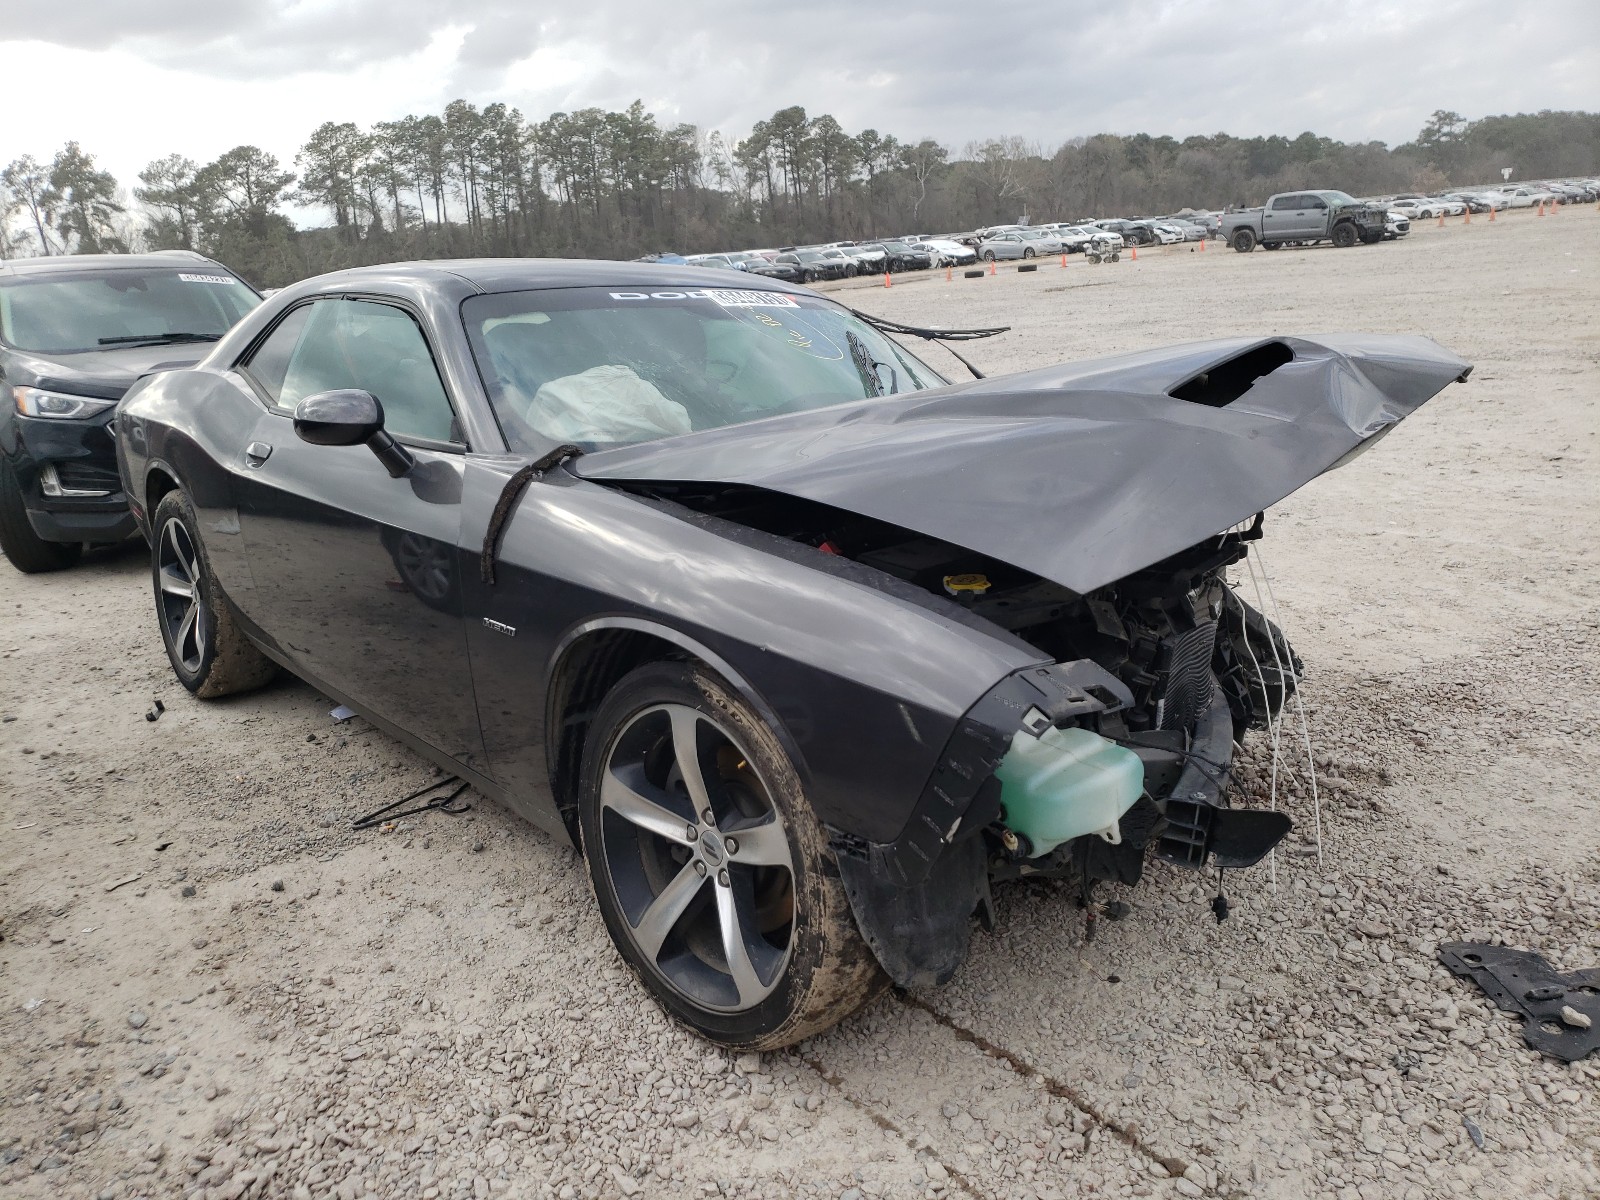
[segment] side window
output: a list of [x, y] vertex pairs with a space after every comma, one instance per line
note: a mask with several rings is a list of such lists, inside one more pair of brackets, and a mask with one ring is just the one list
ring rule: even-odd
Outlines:
[[1313, 194], [1309, 194], [1304, 197], [1304, 208], [1311, 210], [1325, 210], [1327, 206], [1325, 202], [1319, 197]]
[[1301, 196], [1291, 194], [1281, 196], [1274, 201], [1272, 207], [1274, 211], [1292, 211], [1301, 208]]
[[413, 318], [402, 309], [373, 301], [334, 299], [315, 302], [284, 372], [278, 403], [290, 410], [303, 398], [324, 391], [351, 388], [372, 392], [383, 406], [386, 428], [391, 434], [446, 442], [461, 441], [447, 397], [424, 337]]
[[271, 398], [275, 404], [281, 404], [281, 393], [292, 355], [315, 304], [307, 304], [297, 308], [284, 318], [253, 354], [243, 368]]

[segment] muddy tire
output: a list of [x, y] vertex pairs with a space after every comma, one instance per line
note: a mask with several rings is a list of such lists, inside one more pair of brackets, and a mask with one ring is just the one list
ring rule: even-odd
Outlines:
[[152, 518], [151, 570], [158, 622], [171, 667], [185, 688], [201, 699], [213, 699], [261, 686], [273, 678], [278, 668], [241, 631], [230, 604], [213, 577], [191, 505], [181, 490], [174, 489], [163, 496]]
[[1231, 236], [1230, 243], [1235, 251], [1239, 253], [1249, 253], [1254, 250], [1257, 240], [1253, 231], [1248, 229], [1239, 229]]
[[775, 1050], [827, 1029], [871, 1001], [888, 983], [855, 925], [832, 851], [781, 743], [758, 715], [718, 678], [696, 665], [668, 662], [644, 665], [621, 680], [601, 703], [585, 741], [578, 825], [593, 890], [607, 928], [622, 957], [668, 1013], [711, 1041], [738, 1050]]
[[1360, 233], [1356, 225], [1351, 222], [1346, 222], [1335, 225], [1331, 233], [1331, 241], [1336, 248], [1347, 248], [1357, 245], [1360, 239]]
[[39, 537], [28, 520], [20, 482], [9, 462], [0, 456], [0, 549], [16, 570], [28, 574], [43, 573], [65, 569], [76, 563], [82, 552], [82, 544], [49, 541]]

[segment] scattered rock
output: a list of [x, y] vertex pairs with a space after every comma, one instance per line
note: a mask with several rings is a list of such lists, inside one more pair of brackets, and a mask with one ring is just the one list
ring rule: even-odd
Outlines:
[[147, 1014], [140, 1010], [135, 1009], [129, 1012], [127, 1018], [127, 1022], [130, 1027], [134, 1029], [142, 1029], [147, 1025], [149, 1018]]

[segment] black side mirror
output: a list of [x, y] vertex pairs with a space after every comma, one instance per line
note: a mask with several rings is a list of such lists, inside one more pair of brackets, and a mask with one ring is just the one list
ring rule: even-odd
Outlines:
[[369, 392], [355, 389], [341, 389], [314, 394], [300, 401], [295, 410], [294, 429], [297, 436], [308, 444], [334, 446], [367, 445], [392, 477], [401, 478], [409, 472], [414, 462], [413, 456], [384, 430], [384, 416], [381, 402]]

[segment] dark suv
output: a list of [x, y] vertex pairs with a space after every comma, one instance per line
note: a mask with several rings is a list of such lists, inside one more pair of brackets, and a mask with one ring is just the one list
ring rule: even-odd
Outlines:
[[140, 255], [82, 255], [0, 261], [0, 548], [18, 571], [32, 573], [66, 568], [76, 560], [84, 543], [118, 542], [136, 530], [118, 475], [110, 425], [117, 402], [138, 377], [160, 370], [191, 366], [261, 298], [226, 268], [194, 252], [174, 251]]

